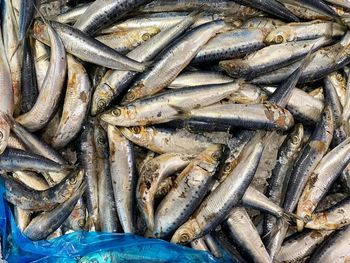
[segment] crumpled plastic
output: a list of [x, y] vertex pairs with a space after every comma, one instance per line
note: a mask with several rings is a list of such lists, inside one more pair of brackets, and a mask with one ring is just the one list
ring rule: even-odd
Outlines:
[[52, 263], [59, 262], [103, 263], [116, 262], [162, 262], [193, 263], [198, 262], [219, 263], [232, 262], [227, 258], [217, 259], [207, 252], [194, 250], [189, 248], [173, 244], [162, 240], [154, 239], [148, 239], [134, 235], [128, 234], [107, 233], [95, 232], [75, 232], [58, 237], [50, 240], [32, 241], [23, 235], [16, 225], [13, 215], [7, 203], [3, 198], [3, 194], [5, 190], [2, 179], [0, 185], [0, 231], [2, 243], [2, 251], [3, 259], [10, 263], [15, 262], [48, 262]]

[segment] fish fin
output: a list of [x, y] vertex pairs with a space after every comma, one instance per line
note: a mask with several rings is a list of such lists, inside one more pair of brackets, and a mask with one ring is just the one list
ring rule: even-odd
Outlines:
[[176, 116], [178, 117], [189, 118], [190, 116], [190, 112], [187, 110], [181, 107], [175, 105], [169, 104], [170, 107], [174, 109], [177, 113]]
[[295, 222], [300, 221], [305, 222], [307, 221], [303, 218], [293, 213], [287, 212], [286, 211], [282, 213], [282, 218], [286, 220], [286, 221], [290, 223], [291, 222]]

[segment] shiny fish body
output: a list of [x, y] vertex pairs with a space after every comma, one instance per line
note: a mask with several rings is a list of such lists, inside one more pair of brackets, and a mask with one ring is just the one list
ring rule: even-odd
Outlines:
[[3, 36], [4, 47], [6, 52], [6, 56], [9, 64], [11, 75], [13, 92], [14, 96], [14, 104], [16, 109], [20, 103], [21, 87], [21, 56], [18, 51], [15, 53], [18, 42], [17, 22], [14, 13], [12, 1], [7, 1], [3, 1], [2, 6], [2, 32], [7, 32]]
[[100, 230], [99, 212], [98, 201], [98, 181], [96, 167], [96, 151], [94, 143], [94, 136], [93, 132], [92, 123], [88, 122], [80, 138], [79, 147], [80, 152], [79, 159], [83, 169], [85, 173], [85, 179], [87, 183], [87, 188], [84, 194], [84, 197], [89, 215], [87, 226], [89, 230], [93, 229]]
[[98, 193], [99, 213], [101, 225], [101, 231], [106, 232], [118, 232], [118, 221], [116, 205], [114, 198], [110, 166], [109, 163], [109, 149], [107, 135], [104, 129], [99, 124], [95, 123], [94, 128], [94, 142], [96, 150], [96, 170], [98, 182]]
[[[81, 60], [109, 68], [123, 70], [128, 70], [142, 72], [146, 67], [142, 64], [138, 62], [120, 54], [97, 40], [70, 26], [53, 21], [50, 22], [50, 23], [61, 39], [67, 52], [81, 59]], [[34, 35], [41, 41], [48, 45], [49, 45], [47, 34], [48, 27], [40, 21], [36, 21], [34, 25]]]
[[214, 144], [211, 140], [203, 135], [189, 133], [189, 132], [179, 130], [165, 129], [148, 126], [146, 127], [120, 128], [120, 130], [125, 137], [137, 145], [147, 148], [157, 153], [177, 153], [198, 154]]
[[136, 229], [135, 207], [136, 173], [135, 159], [134, 155], [133, 146], [120, 132], [118, 129], [108, 124], [108, 138], [110, 150], [110, 165], [113, 189], [119, 220], [125, 233], [135, 233]]
[[26, 228], [23, 233], [32, 240], [40, 240], [48, 236], [58, 228], [59, 228], [65, 219], [70, 213], [73, 209], [80, 197], [83, 193], [86, 185], [83, 182], [79, 187], [66, 202], [62, 203], [51, 211], [41, 214], [34, 218]]
[[162, 123], [178, 118], [178, 110], [176, 107], [186, 110], [190, 110], [196, 107], [210, 105], [223, 99], [238, 89], [240, 85], [240, 81], [224, 84], [208, 85], [197, 87], [190, 87], [177, 90], [168, 91], [155, 96], [138, 100], [123, 107], [118, 107], [101, 115], [102, 120], [108, 123], [121, 126], [135, 126]]
[[[91, 114], [94, 115], [104, 110], [110, 103], [114, 99], [121, 93], [127, 89], [129, 85], [136, 75], [136, 72], [107, 71], [107, 72], [96, 89], [93, 95]], [[131, 51], [127, 56], [133, 59], [136, 59], [140, 61], [147, 61], [154, 58], [157, 54], [159, 52], [173, 40], [184, 32], [194, 21], [194, 17], [190, 15], [173, 27], [160, 33], [145, 43]]]
[[288, 111], [273, 104], [266, 103], [264, 104], [227, 104], [210, 106], [198, 109], [194, 109], [186, 113], [188, 117], [194, 120], [198, 120], [228, 124], [232, 126], [240, 127], [248, 129], [287, 130], [294, 125], [294, 120], [292, 116]]
[[95, 0], [87, 9], [78, 19], [75, 23], [74, 27], [90, 35], [93, 35], [100, 30], [112, 24], [119, 19], [128, 12], [146, 3], [150, 2], [150, 0], [135, 0], [131, 1], [125, 0]]
[[350, 224], [350, 198], [346, 198], [328, 209], [323, 211], [312, 214], [310, 219], [305, 225], [306, 229], [307, 228], [318, 230], [332, 230], [339, 229]]
[[323, 263], [330, 262], [339, 263], [348, 261], [350, 257], [350, 246], [349, 242], [350, 234], [350, 226], [347, 226], [339, 231], [333, 236], [326, 240], [326, 242], [321, 246], [319, 248], [311, 257], [309, 261], [311, 263]]
[[342, 116], [343, 108], [341, 104], [340, 100], [337, 94], [334, 83], [330, 80], [329, 76], [327, 76], [324, 81], [324, 86], [325, 100], [327, 104], [329, 104], [333, 112], [335, 124], [334, 137], [332, 142], [334, 146], [336, 146], [342, 143], [347, 137], [347, 133], [343, 124]]
[[227, 59], [236, 57], [240, 57], [265, 47], [264, 40], [268, 32], [266, 29], [237, 29], [232, 31], [220, 34], [213, 38], [206, 44], [203, 47], [197, 54], [191, 63], [203, 63]]
[[218, 72], [204, 71], [194, 71], [192, 72], [186, 72], [182, 73], [176, 77], [177, 78], [166, 87], [169, 88], [174, 89], [181, 88], [191, 86], [200, 86], [202, 85], [211, 84], [228, 83], [233, 81], [233, 79], [223, 74]]
[[344, 29], [337, 23], [319, 20], [315, 20], [315, 21], [299, 23], [292, 23], [282, 26], [278, 27], [270, 32], [265, 38], [264, 42], [268, 44], [279, 44], [283, 42], [299, 41], [302, 40], [315, 39], [332, 34], [328, 37], [341, 37], [344, 33]]
[[10, 133], [10, 127], [7, 119], [7, 115], [13, 116], [14, 108], [14, 95], [12, 87], [10, 69], [7, 60], [5, 50], [3, 45], [2, 36], [2, 32], [0, 32], [0, 64], [0, 95], [1, 93], [0, 100], [0, 154], [3, 153], [6, 148]]
[[62, 23], [66, 24], [70, 24], [75, 23], [80, 16], [84, 13], [91, 4], [92, 3], [86, 3], [77, 6], [71, 9], [52, 18], [52, 20]]
[[120, 53], [124, 54], [129, 52], [138, 46], [142, 44], [148, 40], [152, 37], [160, 32], [160, 29], [156, 27], [145, 27], [138, 29], [132, 29], [124, 31], [119, 31], [105, 35], [101, 35], [96, 37], [97, 40], [101, 42]]
[[243, 0], [236, 0], [234, 1], [240, 4], [245, 5], [261, 10], [265, 12], [281, 18], [288, 21], [298, 21], [299, 19], [279, 2], [274, 0], [269, 0], [263, 1], [255, 0], [251, 1]]
[[[334, 44], [334, 45], [325, 47], [318, 50], [312, 55], [312, 60], [306, 67], [303, 71], [299, 81], [300, 83], [304, 83], [314, 81], [320, 79], [324, 77], [328, 74], [332, 72], [341, 68], [346, 65], [350, 62], [350, 57], [349, 55], [350, 51], [348, 47], [350, 36], [348, 32], [343, 38], [341, 42]], [[300, 62], [295, 62], [288, 66], [284, 67], [263, 75], [252, 80], [251, 82], [257, 84], [272, 84], [279, 83], [288, 77], [296, 68], [300, 66]]]
[[292, 212], [295, 208], [309, 177], [320, 161], [328, 149], [333, 135], [334, 127], [334, 118], [329, 106], [326, 106], [321, 119], [318, 123], [314, 129], [313, 133], [310, 138], [308, 143], [303, 149], [297, 160], [294, 165], [293, 169], [290, 176], [290, 180], [289, 180], [285, 198], [283, 205], [284, 209], [288, 212]]
[[5, 198], [11, 203], [23, 209], [34, 211], [46, 211], [50, 210], [54, 208], [59, 204], [63, 203], [79, 188], [82, 183], [83, 177], [83, 172], [79, 171], [76, 171], [71, 173], [60, 183], [49, 189], [40, 191], [36, 191], [26, 186], [11, 179], [5, 181], [7, 192], [6, 190]]
[[17, 121], [30, 131], [36, 131], [44, 127], [50, 120], [58, 106], [59, 100], [63, 90], [63, 86], [65, 79], [67, 66], [66, 53], [62, 42], [57, 33], [50, 27], [48, 30], [50, 38], [51, 47], [50, 64], [40, 93], [32, 109], [28, 112], [18, 117]]
[[35, 62], [34, 60], [35, 66], [35, 70], [37, 81], [37, 87], [39, 91], [39, 93], [41, 89], [49, 66], [49, 54], [47, 46], [38, 40], [35, 40], [34, 45], [34, 56]]
[[[277, 156], [277, 160], [271, 176], [269, 182], [266, 194], [270, 201], [277, 205], [282, 206], [283, 204], [285, 192], [288, 183], [289, 177], [293, 167], [295, 161], [302, 147], [303, 143], [304, 132], [304, 128], [301, 124], [297, 124], [291, 133], [287, 136], [279, 150]], [[264, 222], [265, 232], [268, 232], [268, 235], [264, 239], [268, 252], [273, 259], [280, 248], [279, 246], [282, 241], [279, 241], [278, 239], [280, 235], [276, 235], [273, 233], [269, 233], [273, 228], [276, 224], [280, 224], [274, 216], [270, 215], [265, 215]]]
[[[342, 170], [344, 170], [350, 161], [349, 150], [350, 152], [350, 137], [343, 142], [332, 150], [326, 155], [325, 155], [311, 175], [306, 185], [298, 203], [297, 212], [298, 215], [304, 218], [310, 218], [312, 213], [338, 176], [339, 176]], [[300, 231], [303, 225], [300, 221], [299, 225]]]
[[175, 180], [174, 186], [160, 203], [156, 211], [154, 218], [154, 233], [156, 237], [161, 238], [168, 236], [177, 229], [177, 227], [185, 222], [201, 202], [205, 196], [208, 190], [208, 187], [212, 181], [217, 166], [221, 156], [221, 146], [215, 145], [205, 150], [187, 166]]
[[123, 103], [129, 103], [138, 99], [143, 98], [158, 93], [174, 80], [181, 71], [186, 67], [201, 48], [213, 37], [217, 34], [225, 30], [227, 26], [223, 21], [219, 20], [213, 22], [207, 23], [193, 29], [187, 33], [160, 55], [159, 60], [151, 69], [145, 72], [139, 77], [137, 79], [133, 85], [128, 91], [124, 98]]
[[53, 161], [38, 155], [20, 150], [7, 148], [0, 158], [0, 170], [7, 171], [11, 171], [15, 170], [22, 171], [27, 171], [48, 172], [60, 172], [70, 170], [71, 166], [59, 164]]
[[318, 231], [316, 230], [305, 232], [300, 234], [293, 238], [291, 237], [284, 242], [281, 249], [276, 257], [276, 262], [297, 262], [304, 259], [312, 254], [315, 250], [333, 231], [325, 230]]
[[[291, 92], [291, 94], [287, 104], [287, 109], [293, 114], [294, 118], [301, 121], [305, 123], [310, 123], [308, 122], [316, 123], [318, 122], [322, 113], [324, 107], [324, 103], [318, 99], [313, 97], [304, 91], [295, 87]], [[276, 88], [270, 87], [264, 87], [264, 90], [271, 92], [276, 90]]]
[[164, 181], [164, 179], [173, 174], [184, 168], [188, 165], [190, 161], [193, 157], [189, 155], [185, 154], [171, 153], [163, 154], [148, 161], [141, 169], [140, 174], [137, 185], [136, 194], [138, 206], [143, 216], [147, 226], [150, 231], [153, 231], [154, 223], [154, 201], [156, 196], [156, 192], [159, 188], [160, 184]]
[[172, 237], [171, 242], [178, 243], [188, 243], [195, 239], [204, 235], [219, 224], [227, 215], [233, 206], [240, 200], [251, 181], [255, 173], [262, 154], [263, 148], [262, 143], [258, 143], [253, 149], [250, 155], [237, 165], [233, 171], [228, 176], [216, 189], [207, 196], [199, 207], [189, 220], [177, 229]]
[[310, 49], [316, 50], [329, 42], [325, 37], [321, 39], [297, 41], [295, 42], [288, 42], [266, 47], [242, 59], [225, 60], [220, 62], [220, 67], [224, 69], [227, 73], [233, 77], [243, 76], [247, 78], [251, 79], [264, 73], [270, 72], [292, 63], [307, 54]]
[[[229, 234], [232, 237], [235, 244], [243, 254], [247, 255], [248, 258], [254, 262], [261, 263], [271, 263], [272, 260], [268, 254], [258, 233], [246, 210], [242, 207], [234, 207], [231, 211], [225, 223], [228, 227]], [[249, 235], [246, 234], [249, 233]]]
[[92, 90], [89, 78], [86, 71], [82, 65], [69, 55], [67, 56], [68, 70], [68, 78], [65, 99], [63, 104], [62, 115], [54, 136], [51, 141], [51, 145], [56, 148], [61, 148], [68, 144], [72, 139], [76, 137], [82, 126], [87, 114], [91, 96]]

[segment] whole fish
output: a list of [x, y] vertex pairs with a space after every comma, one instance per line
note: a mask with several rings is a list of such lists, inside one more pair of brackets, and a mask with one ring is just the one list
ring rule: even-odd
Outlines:
[[219, 224], [228, 214], [231, 209], [240, 200], [251, 181], [256, 171], [263, 149], [262, 143], [258, 143], [253, 149], [249, 156], [239, 163], [236, 167], [220, 185], [212, 192], [207, 196], [199, 207], [194, 213], [191, 218], [176, 230], [171, 239], [171, 242], [184, 244], [204, 235]]
[[213, 180], [213, 176], [221, 156], [222, 147], [218, 145], [215, 145], [208, 148], [201, 153], [194, 159], [187, 166], [176, 179], [173, 187], [161, 202], [156, 211], [154, 217], [154, 228], [153, 230], [156, 237], [161, 238], [168, 236], [179, 226], [185, 222], [201, 202], [207, 193], [208, 187]]
[[175, 43], [162, 53], [161, 53], [157, 62], [150, 70], [148, 70], [138, 77], [132, 87], [128, 91], [124, 98], [123, 103], [127, 104], [136, 100], [142, 98], [158, 93], [174, 80], [177, 76], [191, 61], [198, 52], [212, 37], [221, 32], [227, 30], [227, 26], [224, 21], [218, 20], [201, 25], [188, 32]]
[[[145, 70], [146, 66], [143, 64], [120, 54], [111, 48], [86, 34], [70, 26], [53, 21], [49, 23], [59, 36], [67, 52], [79, 58], [84, 61], [96, 64], [102, 66], [115, 69], [136, 71], [141, 72]], [[49, 31], [49, 27], [39, 20], [34, 22], [34, 34], [36, 38], [48, 45], [50, 45], [48, 33]]]
[[52, 27], [48, 27], [48, 30], [51, 46], [50, 64], [38, 98], [32, 108], [27, 112], [19, 116], [16, 120], [30, 131], [36, 131], [44, 127], [50, 120], [58, 106], [59, 98], [61, 96], [65, 79], [67, 66], [66, 55], [65, 49], [59, 36]]
[[119, 221], [125, 233], [136, 233], [136, 228], [135, 207], [136, 201], [135, 195], [136, 185], [136, 171], [135, 158], [132, 144], [123, 136], [119, 130], [111, 125], [108, 125], [108, 139], [110, 151], [110, 157], [109, 157], [113, 189]]
[[155, 209], [154, 202], [156, 195], [156, 191], [159, 190], [161, 184], [164, 180], [166, 178], [186, 167], [190, 162], [193, 157], [186, 154], [171, 153], [167, 154], [163, 154], [148, 161], [144, 165], [141, 169], [137, 185], [136, 194], [137, 201], [139, 209], [143, 216], [146, 223], [147, 227], [150, 231], [153, 231], [154, 225], [154, 211]]

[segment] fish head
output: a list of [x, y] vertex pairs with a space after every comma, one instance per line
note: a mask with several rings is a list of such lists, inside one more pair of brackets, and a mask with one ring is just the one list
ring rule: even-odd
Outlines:
[[35, 38], [43, 43], [48, 45], [50, 42], [50, 37], [49, 37], [47, 25], [46, 25], [40, 20], [35, 20], [35, 22], [33, 24], [33, 33]]
[[188, 221], [178, 228], [172, 237], [171, 240], [172, 243], [185, 244], [186, 244], [201, 236], [202, 232], [197, 221], [193, 218], [188, 220]]
[[114, 94], [110, 86], [106, 83], [102, 81], [101, 82], [97, 87], [92, 97], [91, 114], [91, 115], [95, 116], [95, 115], [100, 113], [105, 110], [114, 96]]
[[204, 169], [210, 173], [214, 173], [219, 162], [223, 152], [223, 148], [221, 145], [217, 144], [215, 145], [210, 146], [205, 150], [197, 157], [199, 160], [198, 166], [199, 166]]
[[136, 108], [132, 106], [128, 106], [126, 107], [117, 107], [109, 111], [104, 113], [100, 115], [101, 120], [110, 124], [120, 126], [133, 126], [128, 124], [132, 122], [135, 116], [136, 112]]
[[151, 127], [137, 126], [133, 126], [135, 127], [121, 128], [120, 129], [124, 136], [133, 141], [136, 141], [141, 143], [142, 144], [148, 144], [149, 142], [154, 140], [157, 135], [157, 130]]
[[287, 27], [279, 27], [281, 28], [276, 28], [276, 29], [271, 31], [266, 37], [264, 41], [266, 45], [276, 44], [280, 44], [285, 42], [292, 38], [292, 31]]

